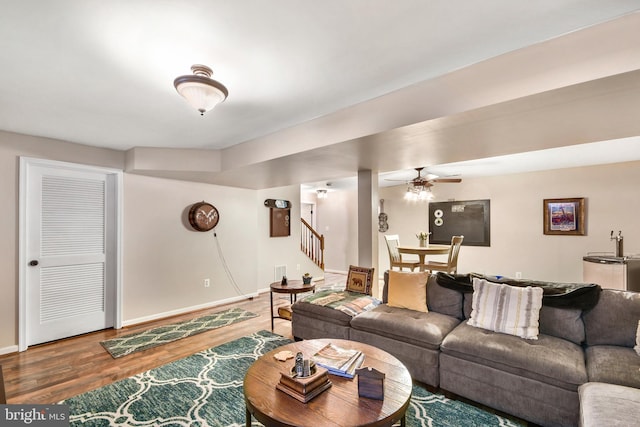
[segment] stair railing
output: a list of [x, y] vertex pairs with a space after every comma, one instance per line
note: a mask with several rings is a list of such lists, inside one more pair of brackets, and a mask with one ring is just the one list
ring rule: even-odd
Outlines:
[[324, 270], [324, 236], [315, 231], [311, 225], [301, 218], [301, 250], [317, 265]]

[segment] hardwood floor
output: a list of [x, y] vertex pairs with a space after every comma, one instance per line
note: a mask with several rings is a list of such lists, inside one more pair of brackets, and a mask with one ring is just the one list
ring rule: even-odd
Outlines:
[[[7, 403], [50, 404], [131, 376], [190, 355], [197, 352], [241, 337], [260, 330], [270, 330], [269, 292], [252, 299], [124, 328], [118, 330], [110, 329], [31, 347], [24, 352], [0, 356], [5, 385]], [[167, 324], [176, 323], [230, 307], [239, 307], [259, 315], [258, 317], [196, 335], [117, 359], [113, 359], [100, 344], [101, 341]], [[291, 338], [291, 322], [276, 318], [273, 332]], [[346, 283], [346, 275], [325, 273], [325, 280], [316, 282], [316, 288], [342, 281]], [[274, 294], [274, 307], [289, 304], [288, 294]]]

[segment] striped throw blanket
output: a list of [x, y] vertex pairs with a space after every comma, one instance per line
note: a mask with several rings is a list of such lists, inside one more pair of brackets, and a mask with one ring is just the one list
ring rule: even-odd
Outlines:
[[352, 317], [364, 312], [368, 311], [378, 306], [381, 302], [377, 299], [371, 296], [353, 292], [345, 291], [338, 291], [330, 289], [317, 292], [303, 299], [303, 301], [314, 304], [328, 307], [339, 310]]

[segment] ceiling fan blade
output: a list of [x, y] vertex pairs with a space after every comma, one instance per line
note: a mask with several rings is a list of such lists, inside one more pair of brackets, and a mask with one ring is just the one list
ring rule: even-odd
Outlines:
[[447, 183], [459, 183], [463, 180], [460, 178], [437, 178], [429, 181], [432, 181], [430, 182]]

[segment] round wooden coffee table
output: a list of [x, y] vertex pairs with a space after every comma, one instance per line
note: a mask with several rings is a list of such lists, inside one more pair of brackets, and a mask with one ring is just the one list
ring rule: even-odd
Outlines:
[[[369, 345], [352, 341], [337, 339], [318, 339], [301, 341], [280, 347], [260, 357], [247, 371], [244, 381], [244, 390], [246, 410], [246, 427], [250, 426], [252, 416], [267, 427], [276, 426], [342, 427], [351, 426], [390, 426], [400, 420], [403, 427], [405, 423], [405, 413], [410, 401], [412, 386], [411, 376], [405, 366], [395, 357], [384, 351]], [[305, 358], [309, 358], [329, 342], [341, 347], [357, 349], [365, 354], [364, 366], [371, 367], [385, 373], [384, 388], [384, 401], [358, 397], [357, 377], [351, 379], [330, 375], [332, 386], [309, 402], [303, 403], [275, 388], [283, 372], [289, 372], [294, 364], [293, 358], [282, 363], [274, 358], [274, 354], [287, 349], [294, 353], [301, 351]]]

